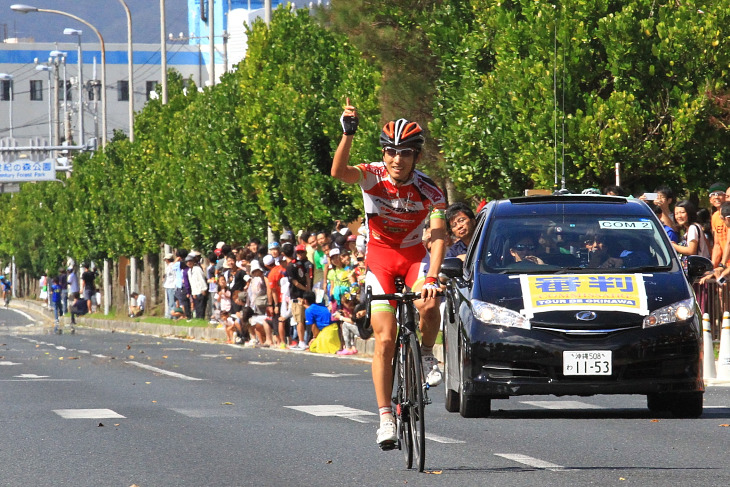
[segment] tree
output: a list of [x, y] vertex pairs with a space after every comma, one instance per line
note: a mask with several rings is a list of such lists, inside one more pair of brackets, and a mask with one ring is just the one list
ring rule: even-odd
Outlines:
[[[551, 188], [564, 158], [568, 183], [572, 190], [611, 183], [615, 165], [621, 163], [623, 183], [631, 189], [652, 188], [660, 182], [679, 188], [697, 189], [728, 165], [727, 132], [710, 122], [722, 111], [707, 94], [726, 91], [728, 63], [727, 40], [728, 0], [718, 1], [700, 9], [672, 1], [665, 4], [646, 1], [574, 1], [554, 4], [524, 0], [497, 3], [474, 0], [470, 3], [471, 20], [463, 23], [459, 38], [447, 37], [446, 47], [433, 30], [430, 42], [440, 45], [442, 75], [433, 129], [440, 141], [451, 175], [459, 188], [472, 195], [496, 197], [518, 194], [527, 187]], [[440, 17], [439, 22], [453, 27], [450, 21]]]

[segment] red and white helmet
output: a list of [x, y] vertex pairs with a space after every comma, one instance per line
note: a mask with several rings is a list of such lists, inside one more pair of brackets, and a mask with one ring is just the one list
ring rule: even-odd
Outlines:
[[419, 124], [415, 122], [411, 122], [403, 118], [398, 120], [386, 123], [380, 135], [380, 145], [383, 147], [389, 146], [396, 147], [410, 147], [420, 151], [425, 143], [425, 138], [423, 134], [423, 130]]

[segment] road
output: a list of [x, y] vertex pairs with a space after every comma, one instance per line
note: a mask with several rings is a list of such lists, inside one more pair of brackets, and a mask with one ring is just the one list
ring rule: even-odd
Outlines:
[[730, 481], [727, 454], [730, 441], [730, 387], [708, 387], [705, 414], [698, 420], [659, 419], [648, 412], [642, 396], [524, 397], [494, 401], [492, 418], [467, 420], [445, 411], [442, 387], [431, 391], [433, 404], [427, 407], [427, 473], [405, 471], [401, 452], [382, 452], [375, 446], [376, 417], [368, 362], [349, 358], [187, 341], [79, 328], [76, 334], [53, 335], [22, 314], [2, 309], [0, 319], [0, 486], [130, 486], [435, 485], [481, 486], [588, 485], [727, 485]]

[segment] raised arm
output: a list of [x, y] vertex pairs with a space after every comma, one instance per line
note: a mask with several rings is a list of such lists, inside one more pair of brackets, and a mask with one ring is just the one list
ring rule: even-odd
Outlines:
[[357, 113], [354, 106], [350, 105], [350, 101], [347, 97], [347, 104], [340, 120], [343, 130], [343, 135], [334, 156], [331, 171], [331, 176], [349, 184], [356, 183], [360, 178], [360, 171], [354, 167], [349, 166], [350, 152], [354, 135], [357, 129], [358, 123]]

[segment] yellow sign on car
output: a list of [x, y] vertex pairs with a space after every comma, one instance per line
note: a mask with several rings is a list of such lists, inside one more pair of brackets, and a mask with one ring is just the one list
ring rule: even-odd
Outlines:
[[642, 274], [614, 274], [604, 273], [600, 274], [531, 275], [523, 274], [519, 276], [521, 284], [525, 309], [523, 315], [529, 318], [540, 312], [574, 310], [597, 310], [631, 312], [641, 315], [649, 315], [645, 287]]

